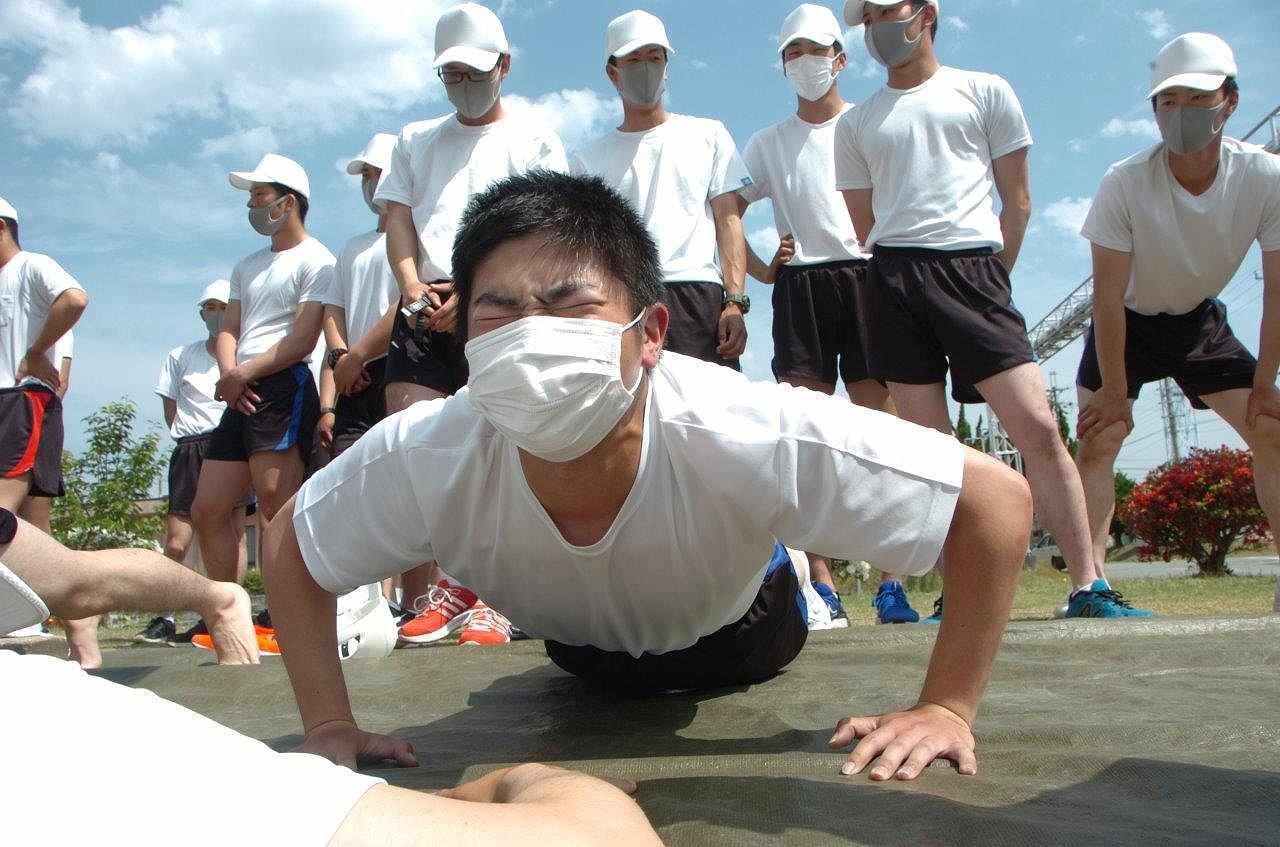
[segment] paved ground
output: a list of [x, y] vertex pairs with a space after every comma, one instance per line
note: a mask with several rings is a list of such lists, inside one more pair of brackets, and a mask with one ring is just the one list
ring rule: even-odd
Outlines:
[[[1123, 562], [1107, 563], [1106, 570], [1108, 575], [1117, 578], [1138, 578], [1184, 576], [1195, 573], [1195, 565], [1189, 562], [1172, 561], [1167, 563], [1166, 562]], [[1248, 556], [1246, 557], [1228, 557], [1228, 565], [1237, 576], [1273, 576], [1280, 577], [1280, 559], [1274, 556]]]

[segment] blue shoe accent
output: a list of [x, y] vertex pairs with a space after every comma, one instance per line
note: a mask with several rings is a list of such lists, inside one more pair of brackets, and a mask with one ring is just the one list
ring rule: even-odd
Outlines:
[[1136, 609], [1123, 599], [1121, 594], [1110, 587], [1106, 581], [1100, 579], [1094, 581], [1088, 590], [1077, 591], [1070, 597], [1065, 618], [1149, 618], [1154, 616], [1150, 610]]
[[941, 593], [934, 603], [933, 613], [928, 617], [922, 620], [920, 623], [934, 625], [941, 625], [943, 614], [943, 596]]
[[899, 581], [894, 580], [881, 583], [872, 604], [877, 612], [877, 622], [881, 624], [915, 623], [919, 621], [919, 615], [910, 605], [904, 589]]
[[814, 581], [812, 585], [814, 589], [826, 604], [830, 611], [830, 614], [833, 621], [842, 620], [847, 620], [847, 616], [844, 610], [840, 598], [832, 588], [823, 583]]

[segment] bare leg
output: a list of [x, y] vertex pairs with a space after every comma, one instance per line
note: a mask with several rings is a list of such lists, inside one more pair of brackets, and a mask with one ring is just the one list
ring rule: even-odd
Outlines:
[[0, 478], [0, 507], [16, 514], [20, 511], [30, 489], [31, 475], [27, 473], [20, 477], [11, 479], [7, 478]]
[[195, 499], [192, 508], [192, 521], [198, 536], [203, 561], [209, 579], [226, 582], [237, 582], [240, 554], [231, 522], [250, 485], [250, 467], [248, 462], [205, 460], [202, 465]]
[[417, 566], [401, 575], [401, 584], [404, 603], [406, 607], [411, 608], [416, 600], [427, 595], [432, 587], [438, 584], [442, 576], [438, 563], [434, 561], [430, 561]]
[[1102, 575], [1095, 565], [1093, 540], [1090, 534], [1084, 492], [1078, 471], [1061, 437], [1056, 420], [1049, 406], [1039, 365], [1027, 362], [982, 381], [975, 386], [994, 411], [1009, 434], [1011, 440], [1025, 458], [1025, 472], [1031, 487], [1036, 507], [1063, 554], [1074, 588], [1087, 586]]
[[180, 515], [169, 513], [166, 518], [166, 538], [164, 546], [164, 555], [174, 561], [180, 564], [184, 563], [194, 537], [194, 530], [190, 517], [186, 515]]
[[[1114, 465], [1127, 434], [1124, 424], [1116, 422], [1101, 433], [1088, 438], [1081, 438], [1075, 461], [1079, 472], [1084, 493], [1095, 565], [1099, 578], [1105, 578], [1104, 566], [1115, 504]], [[1077, 385], [1079, 407], [1084, 408], [1092, 399], [1094, 392]]]
[[0, 559], [43, 599], [53, 613], [65, 620], [76, 620], [114, 610], [139, 609], [147, 611], [192, 610], [202, 614], [213, 637], [219, 663], [231, 664], [257, 663], [258, 651], [251, 623], [249, 597], [238, 585], [212, 582], [156, 553], [137, 548], [87, 552], [73, 551], [21, 520], [16, 536], [8, 546], [0, 546]]
[[1246, 413], [1249, 393], [1248, 389], [1236, 389], [1203, 396], [1203, 401], [1226, 421], [1241, 437], [1253, 453], [1255, 487], [1258, 500], [1270, 523], [1278, 554], [1280, 556], [1280, 421], [1260, 415], [1254, 428], [1248, 427]]
[[51, 512], [52, 498], [33, 495], [28, 495], [17, 514], [46, 533], [51, 533]]
[[[101, 666], [101, 652], [97, 636], [100, 617], [95, 615], [83, 619], [71, 620], [66, 619], [62, 621], [68, 644], [68, 658], [76, 662], [86, 669], [95, 669]], [[28, 496], [24, 501], [19, 515], [32, 525], [46, 534], [51, 534], [51, 498], [36, 496]]]

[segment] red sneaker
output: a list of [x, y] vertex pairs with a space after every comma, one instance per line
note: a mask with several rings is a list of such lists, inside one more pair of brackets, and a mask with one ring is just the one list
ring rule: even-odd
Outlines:
[[464, 587], [451, 584], [447, 581], [441, 581], [438, 586], [432, 588], [425, 598], [419, 598], [419, 602], [424, 602], [417, 616], [402, 626], [399, 631], [399, 640], [408, 643], [430, 643], [440, 640], [467, 624], [477, 607], [478, 599], [475, 593]]
[[[281, 655], [281, 650], [277, 641], [274, 629], [255, 625], [255, 632], [260, 654], [265, 655]], [[192, 646], [201, 649], [212, 651], [214, 650], [213, 642], [211, 636], [205, 632], [193, 636], [191, 642]]]
[[484, 645], [503, 644], [511, 641], [512, 624], [505, 616], [479, 601], [474, 608], [474, 614], [460, 634], [458, 641], [459, 645]]

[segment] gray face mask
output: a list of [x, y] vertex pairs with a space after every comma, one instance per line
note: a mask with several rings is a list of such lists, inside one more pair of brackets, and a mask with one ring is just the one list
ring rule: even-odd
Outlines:
[[495, 70], [492, 80], [475, 81], [464, 79], [456, 83], [445, 85], [447, 97], [461, 116], [470, 120], [477, 120], [491, 110], [498, 98], [502, 80], [500, 73]]
[[616, 66], [619, 75], [621, 96], [627, 101], [640, 107], [653, 107], [661, 100], [665, 87], [666, 63], [650, 62], [635, 62], [637, 63]]
[[287, 215], [282, 214], [277, 218], [271, 217], [271, 209], [287, 200], [287, 195], [262, 207], [249, 208], [248, 213], [249, 222], [255, 231], [264, 236], [273, 236], [283, 225]]
[[1180, 107], [1167, 111], [1156, 112], [1156, 120], [1161, 135], [1168, 149], [1173, 153], [1183, 155], [1197, 152], [1207, 147], [1222, 130], [1224, 124], [1219, 122], [1219, 117], [1226, 105], [1225, 101], [1215, 107]]
[[900, 21], [882, 21], [864, 27], [864, 41], [869, 54], [878, 62], [887, 68], [893, 68], [908, 62], [921, 42], [923, 31], [913, 40], [907, 40], [906, 31], [924, 10], [923, 5], [911, 18]]
[[218, 311], [203, 318], [205, 324], [211, 337], [215, 335], [220, 331], [223, 319], [223, 312]]
[[374, 203], [374, 196], [377, 186], [377, 180], [362, 180], [362, 195], [367, 205], [375, 215], [381, 216], [382, 212]]

